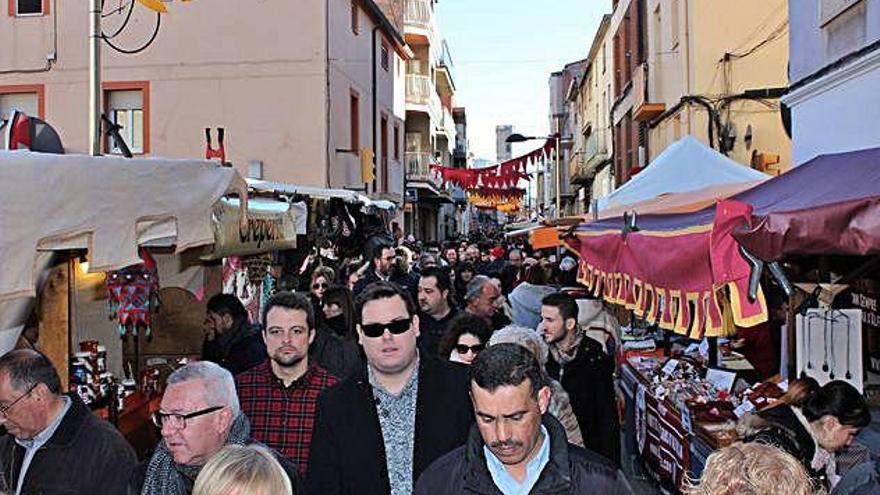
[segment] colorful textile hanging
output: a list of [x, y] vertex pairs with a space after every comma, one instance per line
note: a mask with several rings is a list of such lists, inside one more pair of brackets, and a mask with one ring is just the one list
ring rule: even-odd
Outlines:
[[150, 315], [151, 302], [158, 295], [159, 285], [158, 274], [155, 261], [145, 248], [140, 248], [139, 253], [143, 262], [114, 271], [108, 272], [106, 282], [108, 293], [108, 307], [110, 314], [110, 319], [118, 320], [118, 329], [120, 336], [125, 336], [128, 332], [137, 337], [139, 327], [144, 329], [148, 337], [152, 334]]
[[747, 298], [750, 268], [746, 260], [739, 254], [737, 244], [732, 235], [733, 230], [751, 224], [751, 206], [735, 201], [726, 200], [718, 203], [714, 211], [705, 211], [692, 215], [676, 215], [643, 217], [634, 230], [618, 219], [585, 224], [578, 228], [573, 238], [566, 239], [565, 244], [580, 256], [579, 280], [599, 297], [632, 310], [635, 315], [661, 327], [697, 339], [707, 336], [722, 336], [725, 331], [719, 302], [721, 298], [729, 298], [735, 324], [741, 327], [750, 327], [767, 320], [766, 302], [760, 289], [755, 300], [751, 301]]

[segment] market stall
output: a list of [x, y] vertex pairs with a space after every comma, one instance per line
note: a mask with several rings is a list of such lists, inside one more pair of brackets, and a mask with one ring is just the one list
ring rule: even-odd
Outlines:
[[[212, 209], [223, 196], [233, 193], [246, 205], [247, 195], [245, 182], [234, 170], [209, 161], [55, 155], [18, 151], [1, 151], [0, 156], [0, 182], [5, 200], [0, 208], [0, 255], [5, 269], [0, 273], [0, 353], [21, 345], [37, 347], [53, 361], [64, 383], [90, 402], [102, 406], [105, 416], [119, 411], [118, 424], [132, 423], [131, 433], [145, 424], [149, 408], [151, 375], [141, 375], [133, 364], [124, 361], [123, 342], [151, 332], [158, 273], [166, 269], [150, 253], [178, 256], [199, 247], [213, 244]], [[76, 285], [86, 277], [93, 277], [87, 294]], [[110, 407], [118, 384], [122, 408]], [[240, 214], [235, 225], [246, 230], [247, 217]], [[26, 339], [31, 334], [40, 336], [36, 341]], [[114, 303], [108, 313], [107, 301]], [[81, 304], [88, 299], [96, 304]]]
[[[765, 406], [785, 391], [787, 380], [805, 374], [823, 382], [833, 379], [844, 379], [870, 395], [870, 374], [860, 366], [873, 352], [863, 352], [861, 323], [871, 320], [872, 296], [865, 294], [865, 284], [837, 299], [829, 284], [876, 277], [880, 211], [876, 210], [880, 193], [880, 149], [821, 156], [787, 173], [701, 208], [706, 195], [698, 195], [693, 206], [682, 200], [664, 213], [633, 214], [633, 208], [624, 208], [622, 216], [601, 218], [578, 226], [563, 242], [580, 257], [580, 279], [596, 296], [625, 308], [632, 318], [624, 331], [621, 377], [627, 401], [629, 441], [653, 475], [670, 489], [679, 487], [683, 473], [699, 476], [706, 454], [736, 439], [733, 427], [737, 417]], [[764, 324], [776, 306], [768, 304], [763, 291], [785, 292], [792, 296], [783, 343], [782, 375], [762, 384], [749, 379], [748, 364], [726, 350], [722, 354], [703, 337], [732, 337], [736, 330]], [[809, 289], [812, 298], [791, 288], [788, 278]], [[867, 348], [880, 339], [870, 335]]]

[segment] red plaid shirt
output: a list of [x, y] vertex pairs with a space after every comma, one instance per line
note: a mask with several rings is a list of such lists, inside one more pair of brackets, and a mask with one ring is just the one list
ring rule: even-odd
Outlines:
[[251, 437], [274, 449], [296, 464], [300, 473], [304, 476], [307, 472], [311, 441], [315, 424], [317, 401], [318, 396], [323, 390], [336, 384], [340, 380], [317, 365], [310, 366], [304, 375], [287, 387], [274, 375], [268, 360], [253, 368], [239, 374], [235, 378], [241, 409], [251, 422]]

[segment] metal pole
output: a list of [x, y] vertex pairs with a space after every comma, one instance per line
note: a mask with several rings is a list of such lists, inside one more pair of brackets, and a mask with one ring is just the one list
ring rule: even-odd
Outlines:
[[101, 12], [102, 0], [90, 0], [89, 22], [90, 28], [89, 67], [89, 125], [90, 155], [100, 157], [102, 149], [101, 142], [101, 122], [100, 118], [102, 105], [101, 62]]

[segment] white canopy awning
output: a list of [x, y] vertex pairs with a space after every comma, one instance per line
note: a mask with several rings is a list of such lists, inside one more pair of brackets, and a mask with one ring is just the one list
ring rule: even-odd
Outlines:
[[368, 197], [360, 192], [346, 189], [336, 189], [305, 186], [276, 182], [253, 179], [248, 178], [246, 181], [249, 188], [256, 192], [269, 193], [283, 195], [298, 195], [325, 200], [335, 198], [341, 199], [347, 203], [373, 207], [385, 210], [391, 210], [397, 207], [393, 202], [386, 200], [375, 200]]

